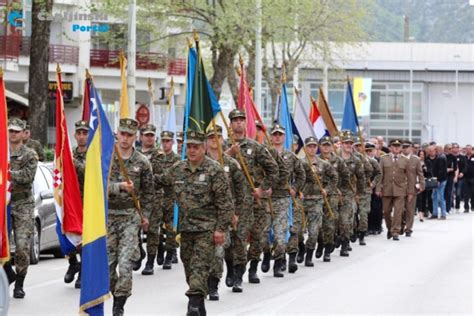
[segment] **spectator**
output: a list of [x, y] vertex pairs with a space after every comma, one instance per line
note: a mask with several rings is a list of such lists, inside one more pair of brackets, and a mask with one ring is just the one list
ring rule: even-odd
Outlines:
[[[417, 195], [417, 210], [420, 222], [423, 222], [425, 216], [428, 216], [428, 212], [432, 212], [432, 201], [431, 197], [432, 193], [432, 190], [426, 190], [426, 189]], [[424, 177], [427, 179], [431, 178], [432, 176], [430, 161], [426, 157], [426, 153], [424, 150], [420, 150], [418, 154], [422, 167]]]
[[460, 154], [460, 146], [456, 143], [452, 143], [452, 153], [454, 158], [456, 162], [456, 169], [454, 181], [454, 187], [455, 205], [455, 209], [458, 210], [460, 209], [460, 203], [464, 196], [463, 192], [464, 180], [464, 175], [466, 171], [466, 157]]
[[466, 158], [465, 160], [466, 164], [464, 176], [464, 205], [465, 213], [468, 213], [470, 208], [468, 203], [471, 202], [471, 210], [474, 209], [472, 204], [474, 199], [474, 159], [473, 150], [471, 145], [466, 145]]
[[447, 180], [445, 192], [446, 208], [446, 212], [449, 213], [453, 205], [453, 196], [454, 180], [457, 168], [456, 159], [452, 153], [452, 144], [448, 144], [444, 146], [444, 151], [446, 156], [447, 162]]
[[432, 193], [433, 207], [433, 211], [432, 215], [430, 219], [438, 219], [438, 207], [441, 206], [441, 219], [444, 220], [446, 219], [446, 202], [444, 197], [444, 193], [446, 185], [447, 179], [447, 160], [445, 154], [438, 154], [439, 149], [438, 147], [438, 151], [434, 144], [428, 148], [429, 159], [431, 163], [433, 176], [437, 178], [438, 184], [437, 189], [434, 189]]

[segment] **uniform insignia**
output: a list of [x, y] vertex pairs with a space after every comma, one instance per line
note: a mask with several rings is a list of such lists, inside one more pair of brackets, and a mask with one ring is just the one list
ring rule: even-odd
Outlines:
[[199, 180], [197, 181], [201, 182], [205, 181], [206, 176], [204, 175], [206, 174], [200, 174], [199, 176]]
[[136, 166], [134, 167], [133, 168], [134, 172], [138, 172], [140, 169], [140, 167]]
[[253, 149], [249, 148], [247, 150], [247, 155], [251, 155], [252, 154], [252, 150]]
[[177, 180], [176, 179], [175, 184], [184, 184], [184, 181]]
[[224, 170], [225, 172], [229, 172], [229, 166], [224, 166]]
[[284, 160], [288, 159], [288, 156], [284, 155], [283, 158], [284, 159], [286, 159]]

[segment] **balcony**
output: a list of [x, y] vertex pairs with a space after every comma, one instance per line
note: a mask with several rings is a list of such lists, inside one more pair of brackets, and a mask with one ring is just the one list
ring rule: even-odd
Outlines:
[[14, 35], [0, 36], [0, 59], [17, 61], [20, 54], [20, 50], [21, 40], [22, 40], [21, 35], [20, 35], [12, 34]]
[[[79, 61], [79, 47], [68, 45], [63, 45], [49, 44], [49, 62], [53, 63], [78, 65]], [[21, 38], [20, 55], [23, 56], [29, 56], [30, 54], [31, 40], [30, 36]]]

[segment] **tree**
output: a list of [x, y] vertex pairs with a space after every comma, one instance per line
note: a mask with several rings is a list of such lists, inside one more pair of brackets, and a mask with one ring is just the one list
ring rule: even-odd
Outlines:
[[32, 7], [32, 28], [30, 50], [29, 83], [28, 95], [29, 105], [29, 120], [31, 127], [32, 138], [38, 139], [43, 144], [47, 144], [47, 122], [48, 84], [49, 47], [50, 31], [50, 21], [37, 19], [40, 12], [52, 12], [53, 0], [34, 0]]

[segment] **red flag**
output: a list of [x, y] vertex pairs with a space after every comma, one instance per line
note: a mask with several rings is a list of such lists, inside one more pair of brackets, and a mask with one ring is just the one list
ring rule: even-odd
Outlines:
[[[90, 116], [90, 80], [91, 79], [87, 78], [86, 79], [84, 82], [84, 90], [83, 103], [83, 107], [82, 120], [88, 121]], [[88, 75], [88, 73], [86, 73], [86, 78]]]
[[59, 239], [63, 253], [67, 254], [81, 243], [82, 227], [82, 217], [83, 207], [80, 192], [79, 184], [72, 157], [68, 135], [68, 130], [64, 110], [62, 88], [61, 73], [58, 71], [56, 99], [56, 141], [54, 171], [54, 190], [55, 204], [58, 221], [61, 229], [57, 229]]
[[312, 98], [311, 99], [311, 104], [309, 116], [309, 119], [313, 127], [317, 119], [320, 115], [317, 105], [317, 101]]
[[8, 123], [8, 115], [3, 76], [3, 71], [0, 70], [0, 145], [0, 209], [1, 207], [0, 216], [0, 263], [4, 263], [10, 260], [10, 254], [8, 236], [7, 211], [9, 188], [8, 174], [9, 166], [9, 156]]
[[246, 131], [246, 136], [252, 139], [255, 139], [257, 132], [255, 121], [256, 118], [254, 109], [252, 107], [253, 102], [249, 92], [248, 86], [245, 75], [245, 70], [242, 62], [241, 65], [240, 82], [239, 91], [239, 95], [238, 102], [237, 106], [239, 110], [246, 112], [246, 120], [247, 124]]

